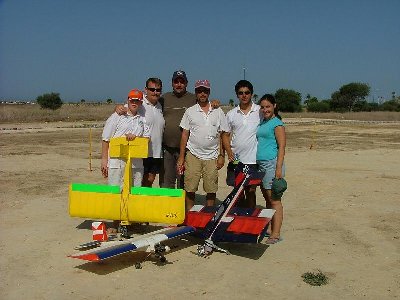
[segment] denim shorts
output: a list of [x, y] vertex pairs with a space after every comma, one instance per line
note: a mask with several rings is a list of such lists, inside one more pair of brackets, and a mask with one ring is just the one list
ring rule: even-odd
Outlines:
[[[257, 161], [257, 163], [259, 167], [259, 171], [261, 171], [265, 172], [265, 174], [262, 181], [263, 187], [266, 189], [271, 189], [273, 179], [275, 178], [275, 172], [276, 168], [277, 158], [271, 160], [267, 160]], [[283, 164], [282, 169], [282, 175], [284, 178], [285, 174], [285, 164]]]

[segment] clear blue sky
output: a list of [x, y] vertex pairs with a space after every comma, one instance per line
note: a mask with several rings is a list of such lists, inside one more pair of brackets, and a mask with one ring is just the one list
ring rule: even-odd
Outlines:
[[256, 94], [273, 93], [280, 88], [289, 88], [301, 92], [304, 98], [308, 93], [320, 99], [327, 98], [344, 84], [352, 82], [364, 82], [371, 86], [371, 99], [379, 97], [390, 98], [392, 90], [400, 95], [400, 0], [315, 0], [293, 1], [277, 0], [242, 1], [234, 0], [173, 1], [157, 0], [150, 1], [128, 0], [0, 0], [0, 99], [33, 100], [39, 95], [50, 92], [59, 92], [63, 101], [77, 101], [81, 99], [103, 101], [108, 98], [122, 102], [131, 88], [143, 88], [147, 77], [160, 77], [164, 83], [164, 92], [171, 90], [171, 77], [174, 70], [181, 68], [186, 71], [189, 81], [189, 90], [193, 92], [194, 80], [208, 78], [211, 82], [211, 97], [227, 102], [230, 98], [235, 99], [234, 84], [243, 77], [243, 67], [247, 68], [245, 77], [253, 83]]

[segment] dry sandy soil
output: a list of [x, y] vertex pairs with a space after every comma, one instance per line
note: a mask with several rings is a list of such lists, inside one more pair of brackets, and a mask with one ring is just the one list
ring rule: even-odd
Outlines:
[[[197, 239], [191, 237], [181, 240], [172, 241], [173, 251], [167, 254], [168, 264], [162, 265], [151, 259], [143, 263], [143, 269], [136, 270], [133, 264], [143, 258], [143, 253], [130, 253], [99, 263], [87, 263], [67, 257], [76, 245], [90, 240], [91, 234], [86, 220], [68, 217], [68, 186], [69, 182], [104, 183], [99, 167], [101, 123], [93, 129], [93, 170], [89, 172], [88, 149], [89, 123], [61, 123], [45, 124], [1, 125], [0, 138], [0, 184], [1, 188], [0, 209], [0, 273], [0, 299], [197, 299], [246, 299], [250, 297], [284, 299], [393, 299], [400, 297], [400, 122], [374, 122], [307, 120], [287, 119], [288, 146], [286, 158], [288, 189], [284, 196], [285, 218], [282, 232], [283, 241], [273, 246], [226, 244], [232, 255], [213, 253], [208, 259], [195, 256]], [[330, 279], [325, 286], [311, 286], [301, 280], [303, 272], [323, 272]], [[217, 198], [221, 200], [230, 192], [224, 183], [225, 169], [220, 172], [220, 187]], [[264, 204], [259, 190], [257, 201], [260, 206]]]

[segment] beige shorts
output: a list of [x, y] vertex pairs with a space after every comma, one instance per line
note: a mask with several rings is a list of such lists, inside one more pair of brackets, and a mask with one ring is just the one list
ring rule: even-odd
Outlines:
[[199, 183], [201, 177], [203, 180], [203, 188], [206, 193], [216, 193], [218, 189], [218, 178], [217, 159], [206, 160], [202, 160], [196, 157], [188, 151], [185, 158], [184, 188], [186, 192], [197, 192]]

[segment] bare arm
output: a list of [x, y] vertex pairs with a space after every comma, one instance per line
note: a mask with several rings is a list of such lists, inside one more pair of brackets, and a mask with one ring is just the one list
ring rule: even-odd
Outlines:
[[276, 167], [275, 176], [277, 178], [282, 178], [282, 169], [285, 153], [286, 141], [286, 137], [285, 130], [284, 126], [279, 126], [275, 128], [275, 136], [277, 141], [278, 147], [278, 151]]
[[185, 153], [186, 147], [190, 132], [188, 131], [190, 130], [183, 129], [182, 131], [180, 145], [180, 152], [179, 157], [177, 161], [177, 168], [182, 168], [184, 164]]
[[225, 132], [221, 132], [219, 142], [219, 153], [217, 159], [217, 164], [216, 162], [217, 168], [218, 170], [222, 168], [224, 166], [225, 160], [224, 149], [224, 145], [223, 147], [224, 141], [223, 143]]
[[127, 112], [128, 108], [121, 104], [117, 104], [115, 107], [115, 112], [119, 115], [125, 115]]
[[103, 139], [102, 144], [102, 149], [101, 158], [102, 156], [101, 163], [101, 171], [103, 175], [104, 179], [108, 177], [108, 157], [109, 145], [109, 141], [104, 141]]
[[229, 161], [233, 161], [234, 160], [234, 156], [233, 152], [231, 148], [231, 134], [226, 132], [223, 132], [222, 137], [222, 142], [223, 148], [221, 152], [223, 154], [226, 150], [227, 156], [228, 154], [228, 159]]

